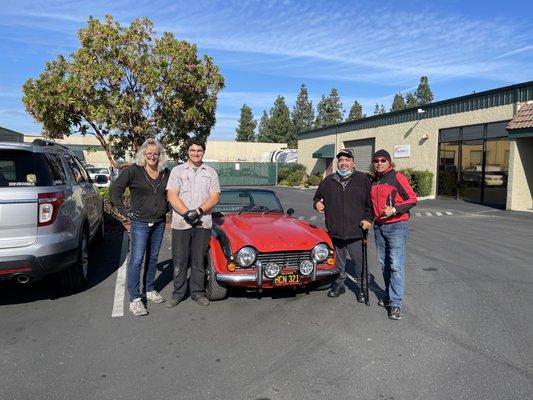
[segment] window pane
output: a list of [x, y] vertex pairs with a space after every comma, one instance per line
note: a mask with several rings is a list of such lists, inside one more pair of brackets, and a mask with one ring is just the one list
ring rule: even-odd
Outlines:
[[504, 121], [506, 122], [502, 122], [490, 124], [487, 125], [487, 138], [504, 137], [508, 137], [508, 133], [506, 129], [506, 127], [508, 123], [508, 121]]
[[440, 142], [444, 141], [454, 141], [459, 140], [459, 134], [460, 128], [451, 128], [449, 129], [444, 129], [440, 130], [439, 137]]
[[469, 126], [463, 127], [462, 135], [462, 139], [464, 140], [473, 139], [479, 139], [483, 138], [483, 133], [484, 125], [475, 125], [473, 126]]
[[0, 187], [29, 186], [50, 186], [52, 183], [52, 178], [45, 162], [43, 154], [19, 150], [0, 150]]
[[474, 139], [482, 139], [483, 137], [483, 129], [484, 125], [474, 125], [472, 126], [467, 126], [463, 127], [463, 140]]

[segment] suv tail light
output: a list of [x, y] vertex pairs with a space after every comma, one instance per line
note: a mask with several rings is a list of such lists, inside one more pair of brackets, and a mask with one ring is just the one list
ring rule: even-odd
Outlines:
[[64, 196], [63, 192], [53, 192], [49, 193], [38, 193], [38, 227], [46, 226], [52, 224], [55, 220], [57, 216], [60, 205], [64, 202]]

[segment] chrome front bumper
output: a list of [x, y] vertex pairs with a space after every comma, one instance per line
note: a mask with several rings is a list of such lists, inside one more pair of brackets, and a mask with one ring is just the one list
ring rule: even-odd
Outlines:
[[[221, 282], [238, 284], [239, 283], [255, 282], [258, 286], [262, 286], [263, 279], [271, 279], [263, 277], [262, 269], [260, 266], [256, 268], [256, 272], [254, 273], [243, 274], [215, 273], [216, 280]], [[335, 268], [324, 270], [317, 269], [315, 268], [314, 272], [309, 275], [310, 281], [314, 281], [318, 278], [334, 275], [339, 273], [339, 269]]]

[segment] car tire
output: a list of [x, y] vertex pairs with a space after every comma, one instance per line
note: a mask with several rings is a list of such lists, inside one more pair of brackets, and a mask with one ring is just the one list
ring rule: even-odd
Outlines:
[[207, 259], [206, 278], [206, 296], [209, 300], [213, 301], [225, 299], [227, 296], [227, 288], [217, 281], [215, 277], [215, 271], [214, 267], [210, 253], [208, 253], [206, 259]]
[[66, 270], [61, 273], [61, 286], [67, 290], [74, 290], [82, 288], [87, 283], [88, 277], [88, 269], [89, 245], [87, 233], [84, 230], [80, 239], [78, 255], [76, 262]]

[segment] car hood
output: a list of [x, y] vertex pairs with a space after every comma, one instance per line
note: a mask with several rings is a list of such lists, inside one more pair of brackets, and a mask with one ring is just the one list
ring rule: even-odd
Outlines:
[[331, 242], [327, 234], [323, 229], [305, 222], [296, 219], [284, 214], [278, 214], [243, 213], [239, 215], [233, 214], [226, 215], [223, 219], [216, 221], [225, 233], [230, 241], [231, 247], [234, 253], [244, 246], [251, 246], [255, 248], [260, 252], [276, 252], [285, 251], [308, 250], [312, 249], [317, 243], [325, 242], [331, 247]]

